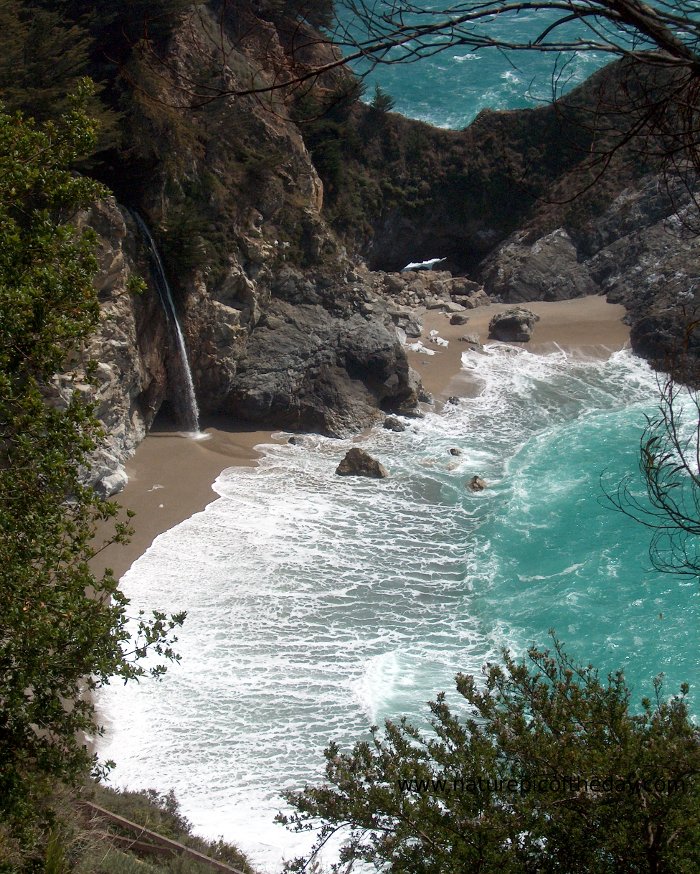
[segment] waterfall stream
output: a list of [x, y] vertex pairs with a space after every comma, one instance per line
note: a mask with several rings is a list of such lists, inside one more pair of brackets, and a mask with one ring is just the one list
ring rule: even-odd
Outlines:
[[199, 433], [199, 412], [183, 333], [180, 325], [169, 285], [161, 258], [154, 240], [147, 226], [141, 217], [134, 210], [132, 214], [142, 235], [148, 246], [153, 276], [166, 317], [176, 341], [178, 353], [176, 369], [171, 364], [169, 371], [177, 370], [180, 389], [175, 400], [175, 405], [182, 418], [183, 430], [194, 433]]

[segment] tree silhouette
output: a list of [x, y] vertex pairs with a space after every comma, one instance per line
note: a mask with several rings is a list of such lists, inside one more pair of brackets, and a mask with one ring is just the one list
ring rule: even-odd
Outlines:
[[[652, 531], [649, 554], [652, 565], [659, 571], [700, 578], [700, 396], [698, 392], [697, 331], [700, 323], [688, 310], [694, 292], [685, 292], [689, 302], [679, 301], [679, 317], [685, 323], [684, 344], [672, 359], [667, 359], [659, 379], [659, 399], [657, 411], [646, 419], [646, 425], [640, 438], [639, 467], [638, 475], [629, 474], [611, 490], [604, 487], [607, 501], [614, 507]], [[643, 491], [639, 489], [640, 478]]]

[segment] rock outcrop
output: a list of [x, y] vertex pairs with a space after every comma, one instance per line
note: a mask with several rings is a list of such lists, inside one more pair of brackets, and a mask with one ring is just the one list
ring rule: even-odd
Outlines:
[[[630, 91], [629, 64], [624, 61], [603, 68], [552, 106], [523, 111], [482, 112], [465, 131], [439, 131], [388, 112], [379, 132], [371, 128], [371, 109], [356, 111], [356, 129], [367, 148], [347, 152], [343, 211], [332, 205], [328, 211], [347, 241], [358, 237], [344, 219], [354, 201], [362, 202], [362, 248], [374, 269], [395, 270], [407, 262], [447, 255], [446, 268], [481, 282], [492, 299], [519, 304], [531, 300], [561, 300], [586, 294], [606, 293], [611, 301], [622, 302], [629, 309], [634, 350], [660, 364], [674, 357], [684, 342], [682, 326], [692, 320], [696, 289], [698, 201], [689, 206], [686, 186], [700, 190], [691, 168], [679, 168], [679, 177], [660, 173], [656, 147], [648, 140], [635, 141], [631, 125], [635, 116], [618, 97]], [[634, 67], [633, 76], [667, 79], [668, 71]], [[687, 314], [677, 312], [682, 299]]]
[[400, 419], [395, 416], [387, 416], [383, 423], [383, 429], [390, 430], [396, 433], [401, 433], [406, 430], [406, 426]]
[[489, 338], [507, 342], [528, 342], [531, 338], [534, 325], [540, 317], [528, 309], [521, 307], [513, 307], [493, 316], [489, 323]]
[[387, 469], [378, 461], [363, 450], [357, 447], [354, 447], [349, 450], [336, 469], [336, 474], [340, 476], [358, 476], [381, 479], [389, 476]]
[[247, 343], [245, 355], [240, 359], [236, 379], [222, 407], [226, 412], [248, 420], [283, 426], [292, 429], [312, 430], [332, 436], [345, 436], [385, 417], [381, 411], [410, 413], [417, 403], [417, 380], [412, 375], [396, 333], [376, 318], [370, 318], [352, 310], [331, 312], [320, 303], [292, 303], [274, 298]]
[[700, 300], [700, 238], [696, 233], [697, 208], [681, 181], [649, 175], [614, 198], [608, 207], [569, 233], [561, 228], [534, 239], [535, 229], [526, 227], [497, 249], [485, 262], [483, 276], [486, 290], [508, 302], [545, 299], [558, 300], [589, 293], [605, 294], [610, 302], [624, 304], [628, 311], [633, 349], [661, 369], [682, 354], [688, 353], [691, 360], [700, 354], [700, 342], [693, 336], [686, 338], [686, 327], [695, 319]]
[[[344, 436], [382, 418], [385, 412], [412, 413], [420, 396], [420, 382], [409, 367], [400, 341], [421, 336], [420, 310], [438, 308], [466, 321], [468, 310], [496, 298], [515, 303], [558, 299], [599, 292], [629, 308], [634, 348], [661, 363], [678, 345], [684, 319], [695, 311], [699, 242], [684, 226], [682, 189], [666, 194], [659, 180], [621, 162], [607, 186], [596, 187], [596, 198], [565, 205], [593, 133], [576, 115], [588, 121], [590, 100], [617, 74], [603, 71], [554, 108], [504, 113], [484, 112], [467, 131], [439, 131], [388, 112], [378, 128], [376, 116], [356, 101], [342, 122], [364, 146], [344, 161], [341, 175], [330, 178], [320, 145], [297, 124], [293, 100], [220, 97], [192, 111], [179, 83], [212, 75], [210, 34], [217, 33], [216, 51], [226, 58], [224, 91], [285, 76], [303, 54], [305, 64], [322, 61], [302, 22], [284, 23], [284, 13], [243, 1], [217, 19], [207, 3], [182, 27], [175, 25], [164, 49], [168, 61], [151, 84], [154, 100], [139, 103], [141, 134], [163, 131], [156, 157], [138, 158], [135, 148], [101, 170], [106, 181], [145, 217], [161, 250], [187, 343], [199, 409], [277, 426]], [[104, 320], [88, 351], [98, 362], [97, 409], [110, 435], [109, 446], [95, 471], [107, 491], [120, 482], [119, 465], [140, 440], [161, 408], [173, 405], [176, 382], [169, 370], [173, 346], [155, 291], [136, 297], [129, 292], [132, 275], [149, 276], [148, 264], [128, 214], [110, 200], [81, 219], [95, 226], [100, 240], [100, 293]], [[447, 256], [447, 267], [469, 274], [469, 278], [445, 271], [371, 272], [361, 264], [394, 271], [409, 261]], [[495, 337], [526, 341], [534, 320], [530, 315], [515, 321], [508, 334], [502, 317]], [[314, 97], [320, 100], [349, 81], [345, 72], [323, 80]], [[68, 378], [57, 379], [58, 395], [68, 392]]]
[[465, 309], [472, 309], [490, 302], [481, 285], [465, 277], [452, 275], [450, 271], [430, 271], [387, 273], [378, 271], [368, 275], [379, 296], [389, 301], [395, 307], [404, 307], [412, 311], [417, 308], [436, 309], [443, 309], [448, 312]]
[[[97, 254], [99, 270], [96, 283], [101, 309], [100, 323], [98, 329], [85, 348], [81, 360], [69, 362], [69, 368], [53, 380], [57, 402], [66, 402], [76, 388], [95, 402], [97, 415], [105, 426], [106, 441], [94, 459], [90, 479], [102, 494], [111, 495], [122, 488], [126, 480], [122, 464], [133, 452], [150, 427], [168, 392], [168, 369], [172, 340], [157, 292], [151, 287], [141, 294], [132, 291], [132, 280], [145, 274], [146, 260], [131, 216], [117, 205], [112, 197], [77, 215], [77, 226], [91, 226], [97, 233]], [[88, 359], [95, 362], [95, 389], [86, 380], [84, 364]]]
[[488, 294], [513, 303], [538, 300], [551, 301], [563, 300], [598, 293], [598, 287], [586, 267], [579, 262], [577, 249], [566, 230], [558, 228], [531, 243], [527, 242], [527, 232], [518, 232], [505, 244], [499, 248], [497, 254], [487, 260], [481, 271]]
[[[323, 188], [300, 131], [282, 102], [271, 111], [255, 98], [213, 101], [197, 113], [196, 137], [192, 130], [192, 110], [184, 105], [176, 77], [191, 76], [195, 82], [210, 65], [209, 34], [218, 32], [229, 62], [227, 87], [274, 74], [265, 70], [271, 54], [282, 67], [292, 56], [286, 33], [270, 20], [258, 19], [252, 5], [243, 2], [235, 13], [219, 21], [207, 5], [181, 29], [175, 27], [167, 48], [169, 61], [153, 84], [159, 100], [143, 106], [156, 127], [166, 106], [169, 132], [160, 143], [157, 168], [114, 164], [108, 182], [144, 217], [160, 249], [187, 345], [197, 401], [203, 415], [219, 413], [270, 425], [344, 436], [383, 418], [386, 412], [412, 413], [421, 383], [410, 370], [396, 330], [395, 304], [376, 292], [381, 280], [355, 267], [322, 216]], [[101, 273], [98, 282], [104, 317], [87, 353], [98, 361], [96, 396], [99, 415], [110, 435], [108, 451], [96, 461], [95, 476], [112, 488], [120, 481], [119, 464], [129, 455], [164, 406], [176, 411], [177, 376], [168, 369], [175, 351], [151, 279], [147, 258], [128, 212], [112, 201], [97, 206], [81, 220], [92, 225], [99, 236]], [[130, 278], [136, 274], [148, 280], [149, 292], [139, 297], [129, 293]], [[58, 389], [65, 394], [71, 375], [65, 374]], [[403, 326], [420, 330], [404, 313]]]

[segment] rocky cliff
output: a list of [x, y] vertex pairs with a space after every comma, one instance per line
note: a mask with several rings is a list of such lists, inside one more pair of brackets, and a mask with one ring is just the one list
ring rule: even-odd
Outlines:
[[[262, 76], [260, 56], [285, 61], [284, 37], [271, 22], [254, 17], [244, 4], [228, 12], [222, 31], [211, 4], [171, 34], [168, 62], [140, 110], [139, 124], [160, 137], [157, 160], [125, 154], [99, 170], [118, 198], [98, 206], [81, 219], [99, 232], [101, 273], [97, 279], [104, 320], [88, 351], [98, 362], [98, 412], [110, 434], [108, 451], [97, 466], [108, 490], [119, 480], [109, 469], [129, 455], [164, 405], [176, 414], [181, 387], [171, 360], [176, 352], [152, 279], [146, 248], [128, 211], [135, 208], [144, 217], [159, 245], [187, 344], [198, 403], [202, 414], [219, 413], [259, 423], [340, 435], [356, 431], [381, 418], [383, 411], [411, 412], [416, 406], [418, 382], [410, 370], [387, 307], [363, 272], [358, 272], [322, 216], [323, 187], [289, 108], [279, 99], [265, 104], [253, 98], [221, 98], [204, 107], [193, 108], [191, 96], [183, 92], [182, 80], [199, 81], [212, 73], [212, 53], [222, 50], [228, 61], [218, 84], [240, 88], [251, 77]], [[128, 291], [137, 276], [147, 280], [147, 291], [138, 297]], [[214, 31], [224, 40], [223, 47], [210, 41]]]
[[[420, 386], [408, 367], [396, 328], [414, 331], [409, 304], [424, 301], [405, 277], [386, 275], [409, 261], [440, 256], [460, 279], [443, 293], [447, 301], [483, 286], [490, 295], [510, 302], [604, 293], [628, 307], [636, 349], [660, 362], [678, 344], [683, 317], [695, 302], [698, 242], [682, 221], [692, 208], [682, 187], [670, 192], [648, 165], [620, 158], [611, 174], [580, 198], [572, 198], [578, 187], [585, 189], [593, 171], [585, 162], [594, 137], [585, 108], [615, 86], [615, 72], [604, 71], [553, 108], [483, 114], [466, 131], [443, 131], [359, 104], [353, 78], [342, 72], [299, 95], [233, 96], [247, 87], [294, 74], [295, 64], [323, 61], [304, 23], [291, 24], [276, 4], [210, 2], [172, 28], [157, 57], [145, 46], [130, 59], [129, 148], [103, 155], [96, 172], [114, 189], [118, 201], [99, 205], [84, 219], [99, 231], [102, 270], [98, 282], [105, 318], [90, 350], [99, 362], [98, 410], [112, 436], [99, 472], [109, 490], [120, 479], [110, 471], [131, 452], [164, 405], [177, 413], [180, 386], [172, 364], [175, 347], [150, 277], [146, 250], [126, 207], [143, 214], [160, 248], [187, 343], [200, 410], [271, 425], [341, 435], [371, 424], [385, 411], [413, 411]], [[129, 292], [137, 275], [150, 281], [140, 297]]]
[[665, 176], [646, 175], [621, 191], [607, 207], [577, 227], [559, 226], [547, 234], [527, 225], [512, 235], [481, 264], [481, 275], [488, 293], [505, 301], [559, 300], [586, 294], [605, 294], [611, 303], [621, 303], [627, 308], [633, 349], [661, 369], [683, 366], [683, 378], [695, 384], [698, 380], [698, 355], [700, 344], [694, 331], [688, 330], [695, 321], [700, 289], [700, 239], [695, 228], [697, 207], [687, 188]]
[[[396, 269], [408, 261], [443, 256], [449, 269], [480, 282], [491, 297], [509, 302], [562, 299], [600, 293], [627, 306], [634, 350], [663, 367], [690, 342], [691, 359], [695, 357], [694, 339], [686, 337], [685, 327], [694, 319], [698, 285], [698, 204], [692, 193], [700, 190], [693, 170], [679, 162], [670, 167], [661, 160], [666, 145], [647, 130], [627, 104], [629, 65], [621, 63], [610, 65], [555, 104], [531, 110], [483, 113], [465, 131], [445, 131], [365, 107], [355, 107], [346, 124], [342, 185], [327, 202], [327, 212], [336, 230], [348, 243], [357, 245], [376, 269]], [[666, 74], [649, 70], [633, 72], [638, 85], [644, 75], [651, 94]], [[637, 139], [629, 133], [636, 124], [643, 132]]]

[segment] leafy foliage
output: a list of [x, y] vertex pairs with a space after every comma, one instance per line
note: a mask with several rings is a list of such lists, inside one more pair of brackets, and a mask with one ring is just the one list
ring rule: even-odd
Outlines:
[[[529, 650], [529, 663], [518, 664], [505, 652], [503, 666], [486, 666], [483, 685], [472, 676], [458, 675], [457, 688], [470, 707], [466, 719], [449, 707], [443, 694], [431, 704], [433, 733], [428, 736], [406, 721], [386, 723], [383, 732], [373, 728], [372, 742], [360, 742], [347, 754], [333, 744], [326, 750], [326, 784], [286, 795], [298, 812], [279, 819], [297, 830], [308, 829], [322, 819], [317, 850], [338, 830], [347, 829], [341, 854], [342, 864], [363, 859], [382, 871], [436, 874], [447, 871], [492, 872], [561, 872], [586, 874], [697, 871], [700, 864], [700, 736], [688, 716], [683, 686], [680, 695], [664, 701], [658, 679], [653, 700], [643, 700], [641, 715], [629, 713], [630, 694], [620, 671], [603, 681], [592, 666], [577, 666], [556, 642], [554, 651]], [[297, 859], [288, 870], [304, 871], [307, 862]]]
[[[71, 782], [82, 777], [95, 761], [78, 736], [98, 732], [90, 692], [115, 676], [126, 681], [150, 673], [158, 677], [165, 669], [163, 663], [146, 668], [138, 662], [153, 650], [165, 661], [176, 658], [173, 631], [185, 615], [139, 617], [131, 628], [127, 603], [110, 571], [96, 578], [89, 565], [96, 522], [115, 517], [118, 505], [100, 499], [81, 477], [103, 435], [86, 397], [90, 386], [77, 384], [69, 398], [57, 396], [50, 387], [50, 379], [95, 327], [99, 312], [93, 281], [96, 268], [91, 232], [79, 232], [66, 220], [77, 208], [106, 193], [97, 183], [75, 174], [70, 168], [95, 145], [95, 126], [83, 109], [92, 91], [85, 82], [61, 122], [40, 125], [19, 115], [0, 114], [0, 816], [21, 825], [35, 818], [47, 788], [56, 778]], [[116, 525], [114, 540], [125, 540], [129, 526]]]

